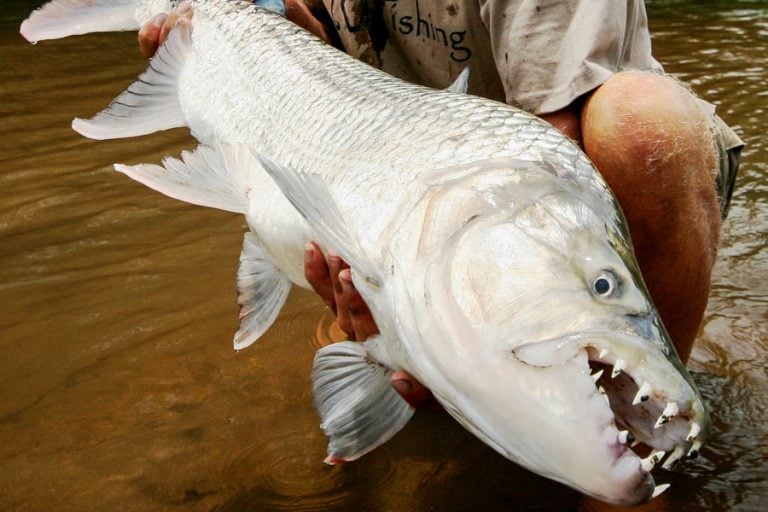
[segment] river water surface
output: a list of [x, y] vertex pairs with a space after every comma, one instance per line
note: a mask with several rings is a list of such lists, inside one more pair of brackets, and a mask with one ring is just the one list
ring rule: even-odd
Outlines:
[[[316, 348], [338, 336], [328, 312], [313, 295], [295, 289], [275, 326], [255, 346], [236, 354], [230, 344], [238, 321], [233, 284], [244, 225], [242, 217], [170, 200], [113, 171], [110, 163], [154, 162], [194, 145], [184, 130], [130, 140], [99, 142], [83, 139], [68, 127], [73, 116], [90, 117], [127, 86], [145, 66], [135, 47], [135, 34], [99, 34], [29, 45], [18, 34], [18, 23], [38, 2], [16, 1], [0, 6], [0, 511], [181, 511], [333, 511], [608, 510], [560, 485], [521, 470], [467, 433], [444, 413], [420, 412], [401, 434], [360, 461], [340, 467], [324, 466], [325, 440], [311, 405], [309, 371]], [[674, 473], [659, 472], [656, 480], [672, 483], [672, 489], [644, 509], [678, 511], [768, 511], [768, 323], [768, 156], [764, 137], [768, 129], [768, 2], [651, 2], [649, 12], [657, 59], [717, 106], [723, 117], [739, 131], [748, 144], [730, 216], [725, 225], [709, 310], [690, 364], [713, 412], [715, 434], [700, 458]]]

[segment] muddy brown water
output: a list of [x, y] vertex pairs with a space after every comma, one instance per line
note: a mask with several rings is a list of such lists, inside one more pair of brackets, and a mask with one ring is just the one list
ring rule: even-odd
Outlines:
[[[420, 412], [399, 436], [359, 461], [342, 467], [324, 466], [325, 441], [312, 408], [309, 377], [312, 355], [320, 345], [338, 337], [329, 314], [312, 294], [295, 290], [275, 326], [253, 347], [236, 354], [230, 346], [237, 321], [234, 278], [244, 225], [242, 217], [170, 200], [111, 170], [111, 162], [151, 162], [194, 145], [183, 130], [129, 140], [98, 142], [82, 139], [68, 127], [73, 116], [89, 116], [101, 109], [143, 69], [132, 34], [89, 35], [31, 46], [17, 36], [18, 22], [37, 2], [18, 1], [0, 6], [0, 510], [147, 511], [209, 510], [228, 511], [308, 511], [601, 510], [607, 508], [515, 466], [469, 435], [445, 414]], [[655, 2], [648, 5], [656, 54], [668, 69], [718, 106], [723, 117], [741, 132], [748, 145], [730, 217], [726, 223], [708, 313], [690, 364], [713, 412], [715, 435], [701, 457], [673, 473], [659, 472], [656, 479], [673, 487], [647, 510], [768, 510], [768, 382], [766, 352], [768, 336], [768, 185], [765, 134], [768, 129], [768, 2]]]

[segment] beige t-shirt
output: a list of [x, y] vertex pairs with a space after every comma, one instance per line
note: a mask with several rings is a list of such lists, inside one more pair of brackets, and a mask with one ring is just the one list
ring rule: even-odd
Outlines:
[[438, 88], [448, 87], [466, 66], [470, 66], [469, 93], [507, 102], [537, 115], [561, 109], [583, 94], [599, 86], [614, 72], [632, 69], [662, 71], [661, 65], [651, 56], [651, 44], [643, 0], [323, 0], [333, 20], [342, 43], [349, 54], [406, 80]]

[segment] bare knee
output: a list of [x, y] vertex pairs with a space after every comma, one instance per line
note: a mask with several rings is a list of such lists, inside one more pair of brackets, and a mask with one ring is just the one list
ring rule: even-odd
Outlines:
[[692, 147], [712, 153], [712, 173], [714, 173], [714, 149], [707, 116], [693, 95], [672, 78], [648, 72], [625, 72], [614, 75], [593, 93], [586, 102], [582, 115], [582, 128], [585, 146], [589, 152], [598, 154], [605, 153], [606, 158], [618, 159], [648, 167], [690, 151]]
[[582, 136], [585, 149], [616, 195], [629, 223], [635, 245], [658, 244], [656, 238], [662, 231], [666, 236], [688, 238], [694, 233], [708, 245], [709, 258], [714, 259], [719, 232], [719, 209], [714, 185], [717, 160], [708, 117], [693, 94], [672, 78], [648, 72], [624, 72], [615, 75], [589, 97], [582, 112]]
[[680, 204], [687, 209], [691, 207], [691, 201], [706, 209], [716, 212], [717, 200], [714, 190], [716, 167], [715, 151], [707, 115], [692, 94], [671, 77], [645, 72], [624, 72], [615, 75], [593, 93], [586, 103], [582, 113], [582, 135], [585, 150], [618, 196], [623, 208], [640, 207], [644, 215], [659, 213], [671, 221], [669, 208], [674, 208], [681, 196], [686, 196], [688, 201]]

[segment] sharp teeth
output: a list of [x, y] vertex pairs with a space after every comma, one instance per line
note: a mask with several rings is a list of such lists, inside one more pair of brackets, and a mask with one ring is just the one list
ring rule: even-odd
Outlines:
[[657, 463], [662, 459], [665, 454], [665, 451], [654, 451], [645, 459], [641, 459], [641, 466], [646, 472], [650, 472]]
[[671, 418], [677, 415], [679, 411], [679, 408], [676, 402], [669, 402], [662, 413], [663, 415]]
[[604, 359], [607, 355], [610, 352], [606, 349], [601, 349], [598, 356], [599, 359]]
[[654, 498], [658, 496], [667, 490], [670, 486], [670, 484], [662, 484], [656, 486], [652, 494], [652, 498]]
[[697, 423], [693, 422], [689, 433], [686, 438], [686, 441], [690, 442], [692, 441], [697, 437], [701, 430], [701, 426]]
[[612, 378], [616, 378], [627, 366], [627, 362], [625, 360], [621, 359], [617, 359], [614, 365], [614, 367], [612, 373]]
[[633, 447], [641, 443], [635, 437], [633, 433], [628, 430], [620, 430], [619, 433], [619, 442], [622, 444], [632, 443]]
[[674, 449], [672, 453], [667, 459], [661, 467], [666, 470], [670, 470], [680, 458], [685, 454], [685, 449], [679, 446]]
[[646, 472], [651, 472], [655, 464], [655, 461], [651, 460], [651, 456], [647, 458], [641, 460], [641, 465], [642, 469]]
[[599, 393], [602, 395], [607, 405], [611, 406], [610, 405], [609, 399], [605, 390], [602, 386], [599, 386], [598, 389]]
[[591, 376], [594, 382], [597, 382], [602, 375], [603, 375], [604, 371], [605, 370], [601, 369], [593, 374]]
[[694, 459], [698, 457], [699, 451], [702, 445], [703, 444], [699, 441], [694, 441], [696, 442], [693, 442], [691, 450], [687, 454], [689, 458]]
[[647, 401], [650, 393], [652, 389], [650, 385], [646, 382], [642, 384], [633, 400], [632, 404], [635, 405], [639, 404], [642, 401]]
[[654, 428], [658, 428], [663, 425], [669, 422], [672, 417], [676, 416], [679, 411], [678, 405], [674, 402], [669, 402], [665, 408], [661, 415], [657, 420], [655, 424]]

